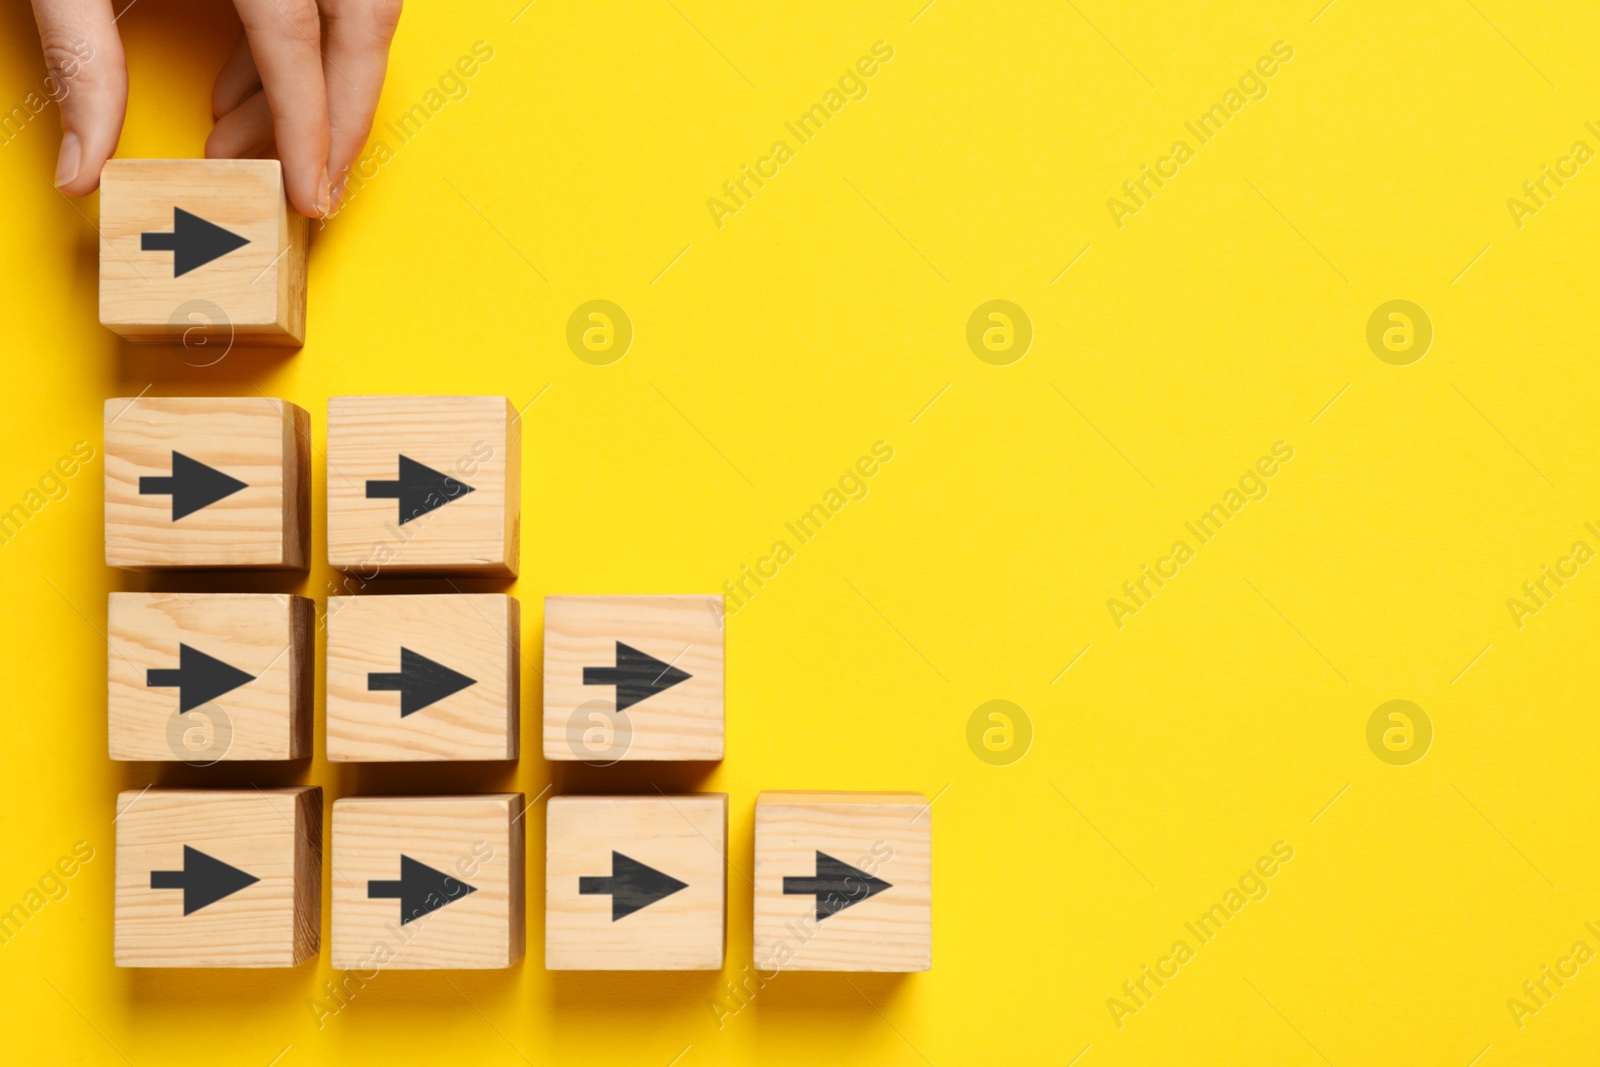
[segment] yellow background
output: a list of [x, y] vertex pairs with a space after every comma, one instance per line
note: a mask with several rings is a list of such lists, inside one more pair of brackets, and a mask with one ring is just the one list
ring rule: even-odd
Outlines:
[[[1594, 338], [1600, 163], [1590, 163], [1519, 229], [1505, 203], [1600, 120], [1599, 17], [1590, 5], [1468, 0], [1256, 4], [789, 3], [509, 1], [408, 7], [378, 114], [380, 133], [481, 39], [495, 56], [314, 240], [307, 346], [292, 355], [237, 350], [208, 370], [123, 344], [96, 324], [96, 206], [52, 191], [56, 117], [47, 113], [1, 148], [7, 374], [0, 496], [7, 508], [80, 438], [99, 447], [103, 398], [140, 392], [285, 396], [309, 409], [320, 445], [329, 395], [396, 392], [506, 393], [524, 414], [522, 598], [526, 653], [537, 662], [544, 593], [715, 590], [757, 559], [879, 439], [895, 459], [728, 624], [728, 758], [716, 768], [550, 766], [537, 754], [538, 685], [525, 686], [523, 759], [508, 767], [121, 766], [106, 759], [104, 613], [108, 589], [296, 588], [320, 597], [329, 577], [146, 577], [103, 567], [98, 460], [2, 549], [7, 741], [0, 756], [0, 906], [19, 901], [79, 839], [97, 856], [0, 954], [6, 1059], [20, 1063], [398, 1062], [708, 1064], [1565, 1064], [1592, 1061], [1600, 1031], [1600, 962], [1591, 962], [1519, 1030], [1505, 1002], [1600, 926], [1600, 822], [1594, 670], [1600, 563], [1591, 563], [1518, 629], [1506, 603], [1600, 521]], [[718, 1029], [717, 974], [552, 975], [541, 967], [543, 812], [529, 814], [529, 955], [503, 973], [383, 973], [319, 1030], [309, 1003], [332, 973], [326, 962], [285, 972], [138, 972], [110, 966], [113, 794], [149, 784], [320, 783], [329, 793], [716, 789], [731, 793], [733, 863], [750, 870], [754, 799], [761, 788], [920, 789], [936, 800], [934, 970], [902, 978], [783, 974]], [[133, 93], [122, 157], [196, 156], [209, 128], [209, 85], [236, 32], [222, 6], [142, 0], [123, 20]], [[1279, 439], [1296, 452], [1254, 501], [1119, 630], [1105, 605]], [[705, 203], [881, 39], [895, 58], [721, 230]], [[1105, 204], [1280, 39], [1295, 58], [1121, 230]], [[1119, 1030], [1106, 1006], [1279, 840], [1295, 850], [1269, 887]], [[637, 336], [614, 366], [581, 363], [564, 343], [571, 310], [598, 297], [625, 307]], [[1389, 699], [1414, 700], [1434, 723], [1432, 751], [1410, 767], [1385, 764], [1366, 745], [1367, 718]], [[1368, 315], [1395, 297], [1426, 308], [1436, 339], [1420, 363], [1388, 366], [1364, 342]], [[1023, 360], [992, 367], [966, 347], [967, 316], [995, 297], [1026, 308], [1036, 336]], [[1036, 736], [1020, 762], [992, 767], [967, 748], [967, 717], [992, 698], [1025, 708]], [[9, 109], [43, 77], [27, 5], [0, 13], [0, 102]], [[730, 872], [728, 978], [750, 953], [750, 886]], [[314, 555], [323, 557], [322, 462], [316, 458]]]

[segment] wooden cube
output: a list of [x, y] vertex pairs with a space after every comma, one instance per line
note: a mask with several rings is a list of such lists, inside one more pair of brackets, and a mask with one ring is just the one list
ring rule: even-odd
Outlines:
[[286, 594], [170, 593], [111, 592], [107, 616], [109, 744], [111, 759], [211, 763], [222, 760], [285, 760], [310, 756], [314, 606], [310, 599]]
[[511, 966], [524, 952], [524, 865], [523, 796], [519, 793], [424, 797], [340, 798], [333, 805], [332, 965], [335, 969], [369, 971], [378, 968], [417, 969], [491, 969]]
[[761, 792], [756, 805], [754, 912], [754, 961], [764, 970], [912, 972], [931, 969], [931, 809], [923, 793]]
[[611, 762], [618, 760], [720, 760], [724, 751], [724, 648], [721, 595], [667, 595], [663, 596], [548, 596], [545, 605], [543, 748], [546, 760]]
[[105, 402], [105, 540], [107, 565], [132, 568], [304, 568], [309, 555], [309, 418], [304, 410], [288, 402], [255, 395], [237, 398], [119, 398]]
[[560, 796], [549, 800], [547, 813], [546, 968], [553, 970], [721, 970], [725, 956], [727, 795], [718, 793], [681, 796]]
[[518, 757], [520, 653], [520, 614], [518, 601], [500, 593], [332, 597], [328, 600], [326, 671], [327, 756], [332, 761], [502, 760]]
[[455, 573], [515, 576], [520, 542], [520, 423], [508, 399], [497, 396], [345, 396], [329, 400], [328, 445], [328, 548], [330, 565], [369, 578], [386, 573]]
[[320, 942], [322, 794], [319, 787], [272, 789], [209, 790], [148, 788], [117, 795], [114, 927], [115, 965], [131, 967], [289, 967], [318, 954]]
[[131, 341], [193, 344], [186, 332], [203, 325], [206, 346], [215, 345], [220, 359], [231, 343], [299, 345], [305, 338], [307, 220], [287, 205], [281, 165], [277, 160], [112, 160], [104, 164], [100, 186], [100, 322]]

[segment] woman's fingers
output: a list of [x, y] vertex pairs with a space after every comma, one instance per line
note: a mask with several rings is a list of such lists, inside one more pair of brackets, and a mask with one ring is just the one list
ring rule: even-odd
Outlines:
[[369, 134], [387, 68], [389, 49], [402, 9], [402, 0], [321, 0], [324, 29], [325, 68], [330, 126], [329, 173], [335, 187], [335, 200], [342, 194], [345, 174], [356, 159]]
[[331, 208], [331, 186], [328, 175], [329, 119], [320, 43], [321, 20], [313, 0], [235, 0], [270, 110], [290, 201], [304, 216], [325, 216]]
[[205, 153], [208, 158], [236, 159], [241, 158], [256, 158], [262, 149], [272, 143], [274, 138], [273, 118], [264, 91], [257, 91], [236, 107], [219, 118], [207, 140]]
[[[215, 82], [212, 104], [218, 120], [205, 149], [209, 157], [246, 157], [275, 145], [282, 160], [289, 199], [296, 209], [309, 216], [325, 216], [333, 206], [333, 183], [340, 183], [368, 137], [386, 71], [389, 47], [401, 13], [401, 0], [324, 0], [320, 14], [315, 0], [234, 0], [246, 32]], [[96, 188], [101, 168], [117, 147], [127, 102], [127, 73], [109, 0], [33, 0], [53, 95], [61, 104], [63, 134], [55, 181], [67, 194], [80, 195]]]
[[127, 76], [123, 52], [109, 0], [33, 0], [49, 77], [47, 88], [60, 105], [63, 134], [54, 182], [65, 194], [84, 195], [97, 187], [101, 169], [116, 149], [127, 104]]
[[217, 76], [213, 87], [212, 110], [214, 119], [219, 119], [238, 108], [248, 98], [261, 89], [261, 80], [249, 47], [248, 38], [242, 33], [235, 49]]

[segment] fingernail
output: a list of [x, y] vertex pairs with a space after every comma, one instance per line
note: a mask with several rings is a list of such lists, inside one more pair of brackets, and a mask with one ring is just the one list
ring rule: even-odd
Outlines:
[[58, 188], [73, 181], [78, 175], [81, 162], [81, 143], [76, 133], [68, 131], [63, 137], [53, 184]]
[[327, 216], [331, 210], [332, 204], [332, 196], [328, 173], [325, 166], [320, 175], [317, 208], [319, 216]]

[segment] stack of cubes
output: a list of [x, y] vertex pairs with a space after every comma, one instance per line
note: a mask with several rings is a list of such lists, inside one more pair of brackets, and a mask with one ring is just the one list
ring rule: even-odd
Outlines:
[[[516, 578], [520, 535], [521, 440], [517, 411], [499, 396], [354, 396], [330, 400], [325, 448], [327, 560], [342, 576], [320, 615], [309, 598], [272, 592], [112, 592], [108, 605], [109, 745], [115, 761], [301, 761], [311, 756], [316, 632], [323, 631], [326, 759], [336, 762], [514, 761], [520, 758], [521, 604], [504, 592], [375, 593], [377, 579], [408, 576]], [[308, 787], [129, 790], [118, 796], [114, 959], [125, 967], [291, 967], [321, 953], [323, 790]], [[143, 570], [306, 569], [310, 551], [312, 433], [307, 412], [284, 399], [138, 396], [105, 403], [106, 559], [112, 566]], [[487, 793], [446, 796], [345, 796], [331, 805], [331, 964], [339, 970], [511, 967], [525, 952], [524, 794]], [[202, 301], [261, 340], [297, 342], [304, 333], [304, 230], [288, 214], [276, 162], [122, 161], [106, 171], [102, 205], [102, 320], [137, 340], [171, 341], [183, 307]], [[728, 795], [555, 795], [546, 804], [545, 966], [555, 970], [721, 970], [726, 955]], [[756, 803], [754, 964], [774, 970], [917, 971], [931, 966], [931, 814], [923, 794], [763, 792]], [[551, 761], [721, 761], [724, 751], [724, 624], [721, 595], [549, 596], [544, 603], [542, 751]], [[184, 214], [235, 237], [184, 250]], [[258, 283], [278, 295], [256, 309]]]

